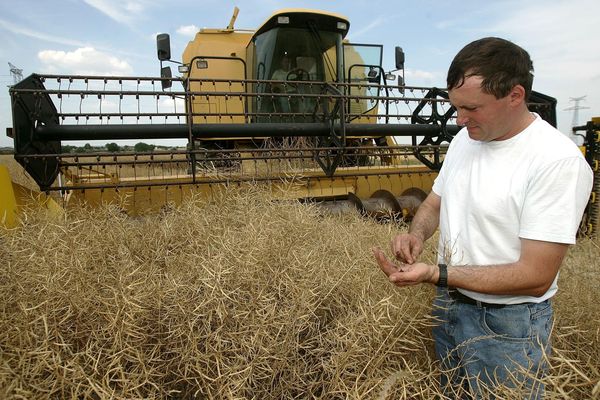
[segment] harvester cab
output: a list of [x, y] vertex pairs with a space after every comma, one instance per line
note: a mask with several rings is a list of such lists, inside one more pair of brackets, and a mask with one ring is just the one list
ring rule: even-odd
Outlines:
[[[52, 75], [32, 75], [11, 87], [15, 157], [44, 192], [66, 205], [82, 202], [91, 206], [109, 202], [118, 203], [127, 213], [136, 214], [163, 208], [166, 204], [177, 203], [194, 194], [209, 196], [231, 184], [260, 183], [267, 185], [275, 197], [315, 201], [335, 211], [352, 209], [374, 216], [410, 218], [428, 192], [443, 161], [447, 146], [459, 129], [445, 89], [408, 86], [404, 79], [404, 53], [400, 47], [395, 48], [395, 71], [383, 70], [383, 46], [376, 44], [352, 44], [345, 39], [351, 24], [348, 19], [335, 13], [291, 8], [275, 12], [255, 31], [235, 29], [236, 10], [227, 28], [200, 30], [184, 50], [181, 62], [172, 60], [168, 34], [157, 35], [157, 55], [161, 65], [161, 77], [115, 77]], [[92, 147], [92, 152], [67, 153], [64, 141], [108, 142], [122, 140], [153, 140], [158, 146], [148, 151], [110, 151]], [[556, 99], [534, 92], [530, 99], [530, 108], [555, 125]], [[180, 76], [174, 76], [167, 62], [177, 63]]]
[[[201, 89], [202, 81], [211, 80], [215, 91], [231, 91], [238, 81], [242, 86], [235, 88], [244, 91], [249, 95], [236, 98], [227, 97], [215, 98], [194, 98], [190, 105], [192, 110], [202, 115], [200, 122], [238, 123], [292, 123], [315, 122], [339, 118], [336, 112], [353, 111], [352, 119], [361, 119], [365, 122], [372, 121], [377, 112], [380, 84], [396, 77], [392, 73], [385, 74], [382, 67], [382, 46], [351, 44], [344, 40], [349, 28], [349, 20], [337, 14], [293, 9], [276, 12], [255, 32], [235, 30], [233, 26], [237, 13], [237, 8], [228, 27], [224, 29], [201, 29], [185, 49], [179, 71], [183, 73], [183, 82], [190, 85], [190, 90]], [[161, 75], [165, 78], [163, 87], [170, 88], [172, 73], [169, 67], [162, 66], [164, 61], [178, 62], [170, 59], [169, 34], [158, 34], [157, 39], [157, 54], [161, 64]], [[331, 102], [320, 101], [328, 90], [340, 96], [356, 95], [355, 101], [347, 106], [348, 110], [339, 110], [339, 105], [335, 100]], [[348, 86], [326, 87], [325, 83], [352, 83], [360, 86]], [[401, 49], [397, 47], [397, 56], [402, 70], [404, 54]]]

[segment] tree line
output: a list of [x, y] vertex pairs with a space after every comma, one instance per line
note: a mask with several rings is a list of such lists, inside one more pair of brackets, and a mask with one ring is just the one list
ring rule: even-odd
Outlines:
[[113, 142], [98, 146], [93, 146], [87, 142], [84, 146], [65, 145], [61, 145], [61, 153], [84, 153], [105, 151], [117, 153], [118, 152], [128, 151], [143, 152], [151, 152], [158, 148], [175, 150], [176, 148], [171, 147], [159, 146], [142, 142], [137, 143], [133, 146], [126, 145], [122, 146]]

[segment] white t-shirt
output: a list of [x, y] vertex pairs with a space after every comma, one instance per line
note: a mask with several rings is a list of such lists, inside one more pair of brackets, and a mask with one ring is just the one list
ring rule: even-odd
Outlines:
[[271, 77], [271, 80], [276, 80], [285, 81], [289, 72], [290, 71], [287, 71], [282, 69], [278, 69], [274, 71]]
[[[451, 142], [442, 168], [431, 189], [441, 197], [440, 221], [439, 262], [445, 262], [451, 265], [488, 265], [509, 263], [519, 261], [521, 247], [520, 238], [570, 244], [575, 244], [576, 234], [592, 188], [593, 173], [577, 146], [568, 138], [536, 115], [536, 119], [524, 130], [512, 138], [501, 141], [481, 142], [470, 139], [466, 129], [462, 129]], [[513, 304], [525, 302], [541, 302], [553, 296], [557, 290], [557, 276], [548, 291], [541, 297], [484, 294], [461, 289], [464, 294], [481, 301], [494, 303]]]

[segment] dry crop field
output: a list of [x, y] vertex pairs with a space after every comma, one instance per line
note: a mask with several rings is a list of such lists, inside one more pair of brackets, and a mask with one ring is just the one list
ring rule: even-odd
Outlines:
[[[315, 207], [291, 201], [272, 201], [258, 188], [228, 191], [207, 202], [193, 201], [156, 215], [132, 219], [115, 208], [71, 210], [59, 220], [34, 211], [27, 212], [19, 228], [0, 231], [0, 399], [88, 398], [97, 399], [292, 399], [432, 399], [438, 395], [438, 366], [432, 354], [430, 305], [434, 292], [431, 287], [393, 288], [376, 266], [369, 250], [374, 246], [385, 246], [401, 226], [377, 223], [354, 215], [339, 217], [321, 215]], [[600, 399], [600, 313], [597, 299], [600, 286], [598, 241], [582, 240], [570, 252], [561, 271], [559, 293], [554, 303], [556, 312], [550, 373], [545, 379], [548, 399]], [[494, 389], [501, 399], [517, 398], [517, 394], [506, 387]], [[431, 245], [425, 251], [425, 260], [435, 258]]]

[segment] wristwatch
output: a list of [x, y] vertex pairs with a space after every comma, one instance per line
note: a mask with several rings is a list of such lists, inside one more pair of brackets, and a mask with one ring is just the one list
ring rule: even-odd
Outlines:
[[448, 286], [447, 278], [448, 279], [447, 265], [443, 263], [439, 263], [438, 265], [439, 269], [439, 278], [437, 283], [436, 286], [444, 288]]

